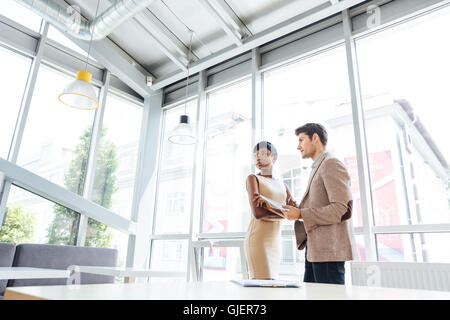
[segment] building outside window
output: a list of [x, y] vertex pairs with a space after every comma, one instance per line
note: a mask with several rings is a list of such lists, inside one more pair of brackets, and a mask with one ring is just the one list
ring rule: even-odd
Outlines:
[[[450, 44], [446, 31], [450, 26], [450, 10], [449, 7], [357, 40], [357, 44], [369, 155], [374, 207], [374, 222], [378, 226], [450, 223], [449, 195], [450, 177], [449, 172], [450, 146], [448, 142], [448, 126], [450, 94], [446, 85], [450, 71]], [[450, 260], [446, 252], [445, 235], [433, 234], [411, 234], [378, 234], [376, 238], [378, 259], [384, 261], [441, 262]], [[441, 251], [441, 257], [435, 254]]]
[[10, 50], [5, 49], [0, 46], [0, 67], [3, 73], [8, 75], [8, 77], [0, 77], [0, 86], [2, 89], [2, 106], [0, 113], [0, 157], [7, 160], [14, 133], [23, 95], [31, 65], [31, 59], [20, 55]]

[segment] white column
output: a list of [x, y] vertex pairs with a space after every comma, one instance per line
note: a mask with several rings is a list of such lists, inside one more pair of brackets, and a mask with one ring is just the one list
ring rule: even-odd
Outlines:
[[129, 238], [126, 267], [148, 268], [150, 255], [150, 238], [153, 225], [153, 217], [155, 213], [156, 191], [157, 184], [158, 162], [160, 147], [162, 116], [163, 115], [162, 106], [163, 97], [162, 90], [158, 90], [149, 97], [145, 98], [144, 105], [144, 111], [140, 138], [138, 166], [137, 170], [135, 188], [135, 194], [133, 204], [131, 220], [136, 223], [136, 235], [130, 235]]

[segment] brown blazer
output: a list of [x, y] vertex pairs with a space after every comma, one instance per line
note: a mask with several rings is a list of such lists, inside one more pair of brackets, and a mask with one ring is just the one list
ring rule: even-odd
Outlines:
[[[353, 260], [353, 250], [351, 238], [351, 226], [350, 222], [352, 207], [352, 196], [350, 186], [350, 177], [346, 168], [338, 159], [326, 152], [319, 161], [313, 171], [305, 193], [299, 207], [301, 211], [304, 226], [307, 236], [307, 260], [310, 262], [320, 262], [343, 261]], [[301, 241], [304, 239], [297, 239], [297, 243]]]

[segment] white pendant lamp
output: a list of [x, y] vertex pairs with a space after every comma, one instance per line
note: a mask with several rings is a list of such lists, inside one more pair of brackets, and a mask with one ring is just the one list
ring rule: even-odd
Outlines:
[[[87, 70], [88, 63], [94, 30], [92, 30], [91, 41], [90, 39], [89, 49], [86, 62], [85, 70], [78, 71], [76, 79], [65, 87], [62, 93], [58, 97], [59, 101], [65, 105], [75, 108], [85, 110], [93, 110], [98, 108], [99, 106], [97, 95], [94, 88], [91, 83], [92, 78], [92, 74], [89, 72]], [[97, 7], [94, 20], [97, 16], [100, 0], [98, 0]]]
[[186, 113], [186, 109], [188, 93], [189, 79], [189, 72], [190, 58], [192, 46], [192, 40], [193, 32], [194, 31], [190, 30], [191, 34], [190, 39], [190, 43], [188, 61], [187, 71], [186, 90], [185, 110], [184, 114], [180, 118], [180, 122], [170, 133], [168, 139], [171, 143], [182, 145], [187, 145], [196, 144], [197, 140], [193, 127], [189, 124], [189, 117]]

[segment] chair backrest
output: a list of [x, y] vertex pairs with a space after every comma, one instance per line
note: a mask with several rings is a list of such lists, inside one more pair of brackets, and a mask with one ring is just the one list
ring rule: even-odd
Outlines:
[[388, 287], [397, 288], [420, 289], [446, 291], [450, 291], [450, 263], [421, 263], [399, 262], [357, 262], [351, 261], [351, 273], [352, 285]]
[[[6, 243], [0, 243], [0, 267], [12, 267], [13, 263], [16, 246], [12, 244]], [[8, 280], [0, 280], [0, 296], [3, 296]]]
[[[85, 266], [103, 266], [116, 267], [118, 254], [116, 249], [56, 245], [34, 244], [21, 244], [16, 246], [16, 251], [13, 264], [14, 267], [29, 267], [59, 269], [66, 269], [70, 266], [74, 265]], [[8, 281], [8, 286], [31, 286], [54, 285], [65, 285], [68, 279], [17, 279]], [[114, 283], [114, 277], [94, 274], [81, 273], [80, 278], [80, 284]]]

